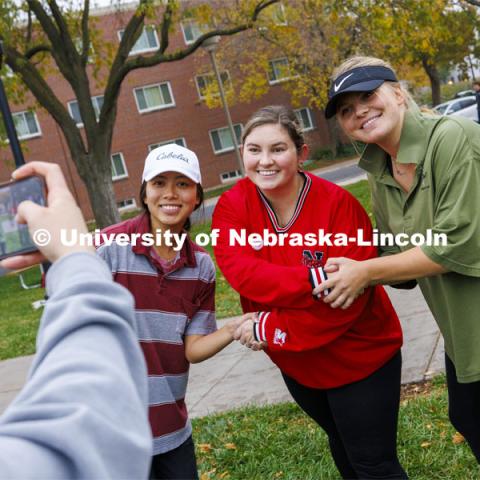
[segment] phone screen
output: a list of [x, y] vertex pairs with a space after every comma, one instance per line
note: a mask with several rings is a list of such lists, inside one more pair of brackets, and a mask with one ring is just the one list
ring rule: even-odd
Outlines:
[[7, 183], [0, 186], [0, 259], [15, 255], [36, 251], [37, 249], [30, 237], [27, 225], [18, 224], [15, 220], [18, 206], [23, 200], [29, 200], [40, 205], [46, 205], [45, 190], [43, 178], [33, 176], [17, 181]]

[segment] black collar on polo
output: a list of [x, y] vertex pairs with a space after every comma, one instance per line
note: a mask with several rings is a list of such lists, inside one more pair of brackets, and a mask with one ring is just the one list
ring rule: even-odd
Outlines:
[[333, 117], [336, 113], [336, 104], [341, 94], [349, 92], [364, 92], [374, 90], [380, 86], [386, 81], [398, 82], [394, 72], [389, 68], [381, 66], [366, 66], [364, 67], [357, 67], [347, 71], [338, 77], [332, 82], [328, 95], [329, 100], [325, 109], [325, 115], [327, 119]]

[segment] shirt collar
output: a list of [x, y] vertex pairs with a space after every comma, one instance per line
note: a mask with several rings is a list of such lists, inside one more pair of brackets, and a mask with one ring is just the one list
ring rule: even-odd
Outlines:
[[[399, 152], [396, 159], [397, 163], [413, 163], [419, 165], [423, 164], [428, 146], [430, 134], [436, 122], [428, 121], [421, 113], [419, 107], [415, 104], [410, 104], [405, 114], [400, 140]], [[389, 170], [387, 166], [388, 157], [387, 153], [378, 146], [374, 144], [369, 144], [362, 155], [359, 164], [361, 168], [375, 176], [380, 176]]]
[[[195, 268], [197, 265], [195, 256], [194, 245], [187, 232], [185, 230], [182, 232], [187, 234], [186, 240], [180, 252], [179, 258], [177, 260], [171, 267], [175, 270], [184, 266], [187, 267]], [[136, 218], [133, 226], [134, 228], [134, 233], [142, 234], [147, 233], [151, 233], [151, 227], [150, 216], [148, 213], [144, 213]], [[153, 247], [144, 245], [140, 242], [136, 242], [138, 243], [132, 246], [132, 251], [136, 254], [145, 255], [158, 267], [162, 269], [161, 265], [151, 256], [150, 251]]]

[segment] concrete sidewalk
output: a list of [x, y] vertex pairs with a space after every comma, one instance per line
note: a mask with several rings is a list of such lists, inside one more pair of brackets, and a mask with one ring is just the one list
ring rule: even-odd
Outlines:
[[[191, 417], [205, 415], [251, 404], [259, 405], [291, 400], [278, 369], [263, 352], [253, 352], [235, 342], [214, 357], [200, 364], [192, 365], [187, 396], [187, 403]], [[410, 291], [405, 291], [386, 288], [400, 318], [404, 332], [403, 363], [402, 383], [407, 383], [423, 380], [443, 370], [443, 340], [418, 288]], [[32, 357], [28, 356], [0, 362], [0, 411], [3, 411], [18, 392], [24, 383]]]

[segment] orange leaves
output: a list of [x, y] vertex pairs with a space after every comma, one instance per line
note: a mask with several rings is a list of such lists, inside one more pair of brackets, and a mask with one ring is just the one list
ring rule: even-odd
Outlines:
[[197, 444], [198, 449], [199, 449], [201, 452], [206, 453], [210, 452], [213, 448], [211, 444], [207, 443], [203, 443], [201, 444]]
[[465, 442], [465, 438], [458, 432], [456, 432], [452, 437], [452, 443], [456, 445], [458, 445], [464, 442]]

